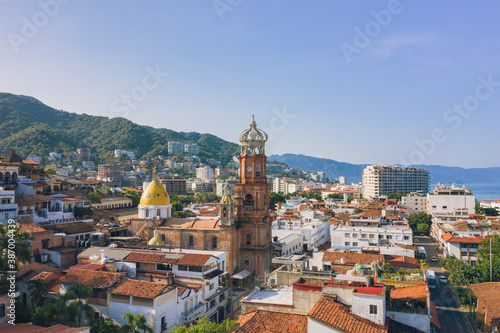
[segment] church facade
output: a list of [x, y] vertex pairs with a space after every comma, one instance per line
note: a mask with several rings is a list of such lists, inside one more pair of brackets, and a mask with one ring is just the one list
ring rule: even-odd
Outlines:
[[241, 133], [239, 138], [241, 145], [241, 153], [239, 157], [239, 182], [236, 186], [233, 199], [229, 194], [228, 188], [224, 191], [219, 208], [219, 217], [212, 219], [184, 219], [171, 217], [171, 208], [167, 193], [157, 178], [153, 176], [153, 181], [145, 187], [139, 207], [139, 218], [131, 220], [131, 231], [147, 239], [155, 239], [150, 245], [159, 245], [168, 244], [169, 247], [176, 248], [227, 252], [227, 261], [221, 269], [233, 274], [246, 270], [252, 273], [257, 285], [264, 283], [270, 265], [272, 245], [271, 226], [269, 219], [269, 184], [267, 183], [265, 145], [268, 136], [257, 128], [256, 122], [252, 120], [250, 128]]

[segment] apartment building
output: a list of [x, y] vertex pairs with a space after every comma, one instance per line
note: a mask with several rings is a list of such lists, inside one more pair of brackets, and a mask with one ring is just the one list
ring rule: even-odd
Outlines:
[[184, 144], [179, 142], [169, 141], [168, 144], [168, 154], [171, 155], [178, 153], [183, 153], [184, 151]]
[[423, 211], [425, 212], [427, 210], [426, 201], [426, 196], [421, 192], [413, 192], [411, 193], [406, 195], [401, 198], [401, 206], [406, 209], [408, 209], [408, 212], [410, 215], [416, 213]]
[[366, 167], [363, 172], [362, 179], [363, 193], [363, 197], [366, 198], [378, 197], [382, 195], [398, 191], [406, 193], [416, 192], [420, 191], [426, 193], [429, 189], [429, 172], [425, 170], [412, 167], [384, 166], [372, 165]]

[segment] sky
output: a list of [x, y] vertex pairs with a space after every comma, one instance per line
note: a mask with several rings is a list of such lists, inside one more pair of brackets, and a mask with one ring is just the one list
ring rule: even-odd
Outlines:
[[400, 164], [435, 164], [470, 168], [499, 166], [500, 118], [500, 3], [493, 1], [338, 1], [251, 0], [153, 1], [40, 0], [36, 1], [0, 1], [0, 91], [31, 96], [56, 109], [109, 117], [124, 117], [136, 123], [179, 131], [209, 133], [237, 143], [238, 135], [247, 128], [254, 114], [257, 123], [269, 136], [266, 154], [295, 153], [353, 163]]

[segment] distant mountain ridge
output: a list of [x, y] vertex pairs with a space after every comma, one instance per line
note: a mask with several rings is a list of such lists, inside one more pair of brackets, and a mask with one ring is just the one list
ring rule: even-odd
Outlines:
[[[319, 158], [298, 154], [284, 154], [282, 155], [271, 155], [268, 159], [286, 163], [288, 166], [310, 172], [324, 171], [327, 178], [338, 178], [340, 175], [346, 177], [346, 182], [361, 182], [363, 169], [370, 164], [354, 164], [343, 162], [339, 162], [331, 159]], [[458, 184], [477, 183], [500, 183], [500, 167], [480, 168], [475, 168], [467, 169], [459, 167], [452, 167], [433, 165], [416, 165], [414, 166], [429, 171], [431, 176], [431, 183], [437, 183], [439, 182], [449, 184], [454, 183]]]
[[63, 153], [73, 151], [79, 148], [90, 148], [93, 153], [108, 154], [115, 149], [129, 150], [134, 152], [139, 159], [144, 155], [154, 156], [159, 155], [167, 155], [168, 149], [168, 142], [173, 140], [188, 143], [197, 143], [200, 147], [200, 157], [217, 159], [225, 164], [229, 162], [233, 156], [238, 154], [240, 149], [239, 145], [223, 140], [212, 134], [202, 134], [195, 132], [177, 132], [169, 129], [138, 125], [124, 118], [112, 118], [83, 114], [81, 115], [51, 108], [33, 97], [6, 93], [0, 93], [0, 155], [8, 153], [11, 149], [15, 149], [18, 154], [25, 158], [30, 154], [45, 156], [54, 151]]

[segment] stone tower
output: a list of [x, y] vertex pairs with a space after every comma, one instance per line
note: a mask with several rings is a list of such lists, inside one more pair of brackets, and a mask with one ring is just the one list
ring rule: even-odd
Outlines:
[[265, 144], [267, 140], [267, 134], [257, 128], [256, 122], [252, 120], [250, 128], [242, 132], [239, 138], [241, 145], [241, 149], [239, 173], [239, 182], [235, 187], [235, 204], [237, 213], [236, 218], [238, 226], [237, 230], [239, 235], [239, 246], [240, 250], [237, 267], [241, 269], [245, 269], [255, 274], [256, 285], [262, 284], [265, 280], [265, 275], [270, 266], [270, 257], [272, 246], [271, 221], [269, 221], [269, 186], [266, 175], [266, 167]]

